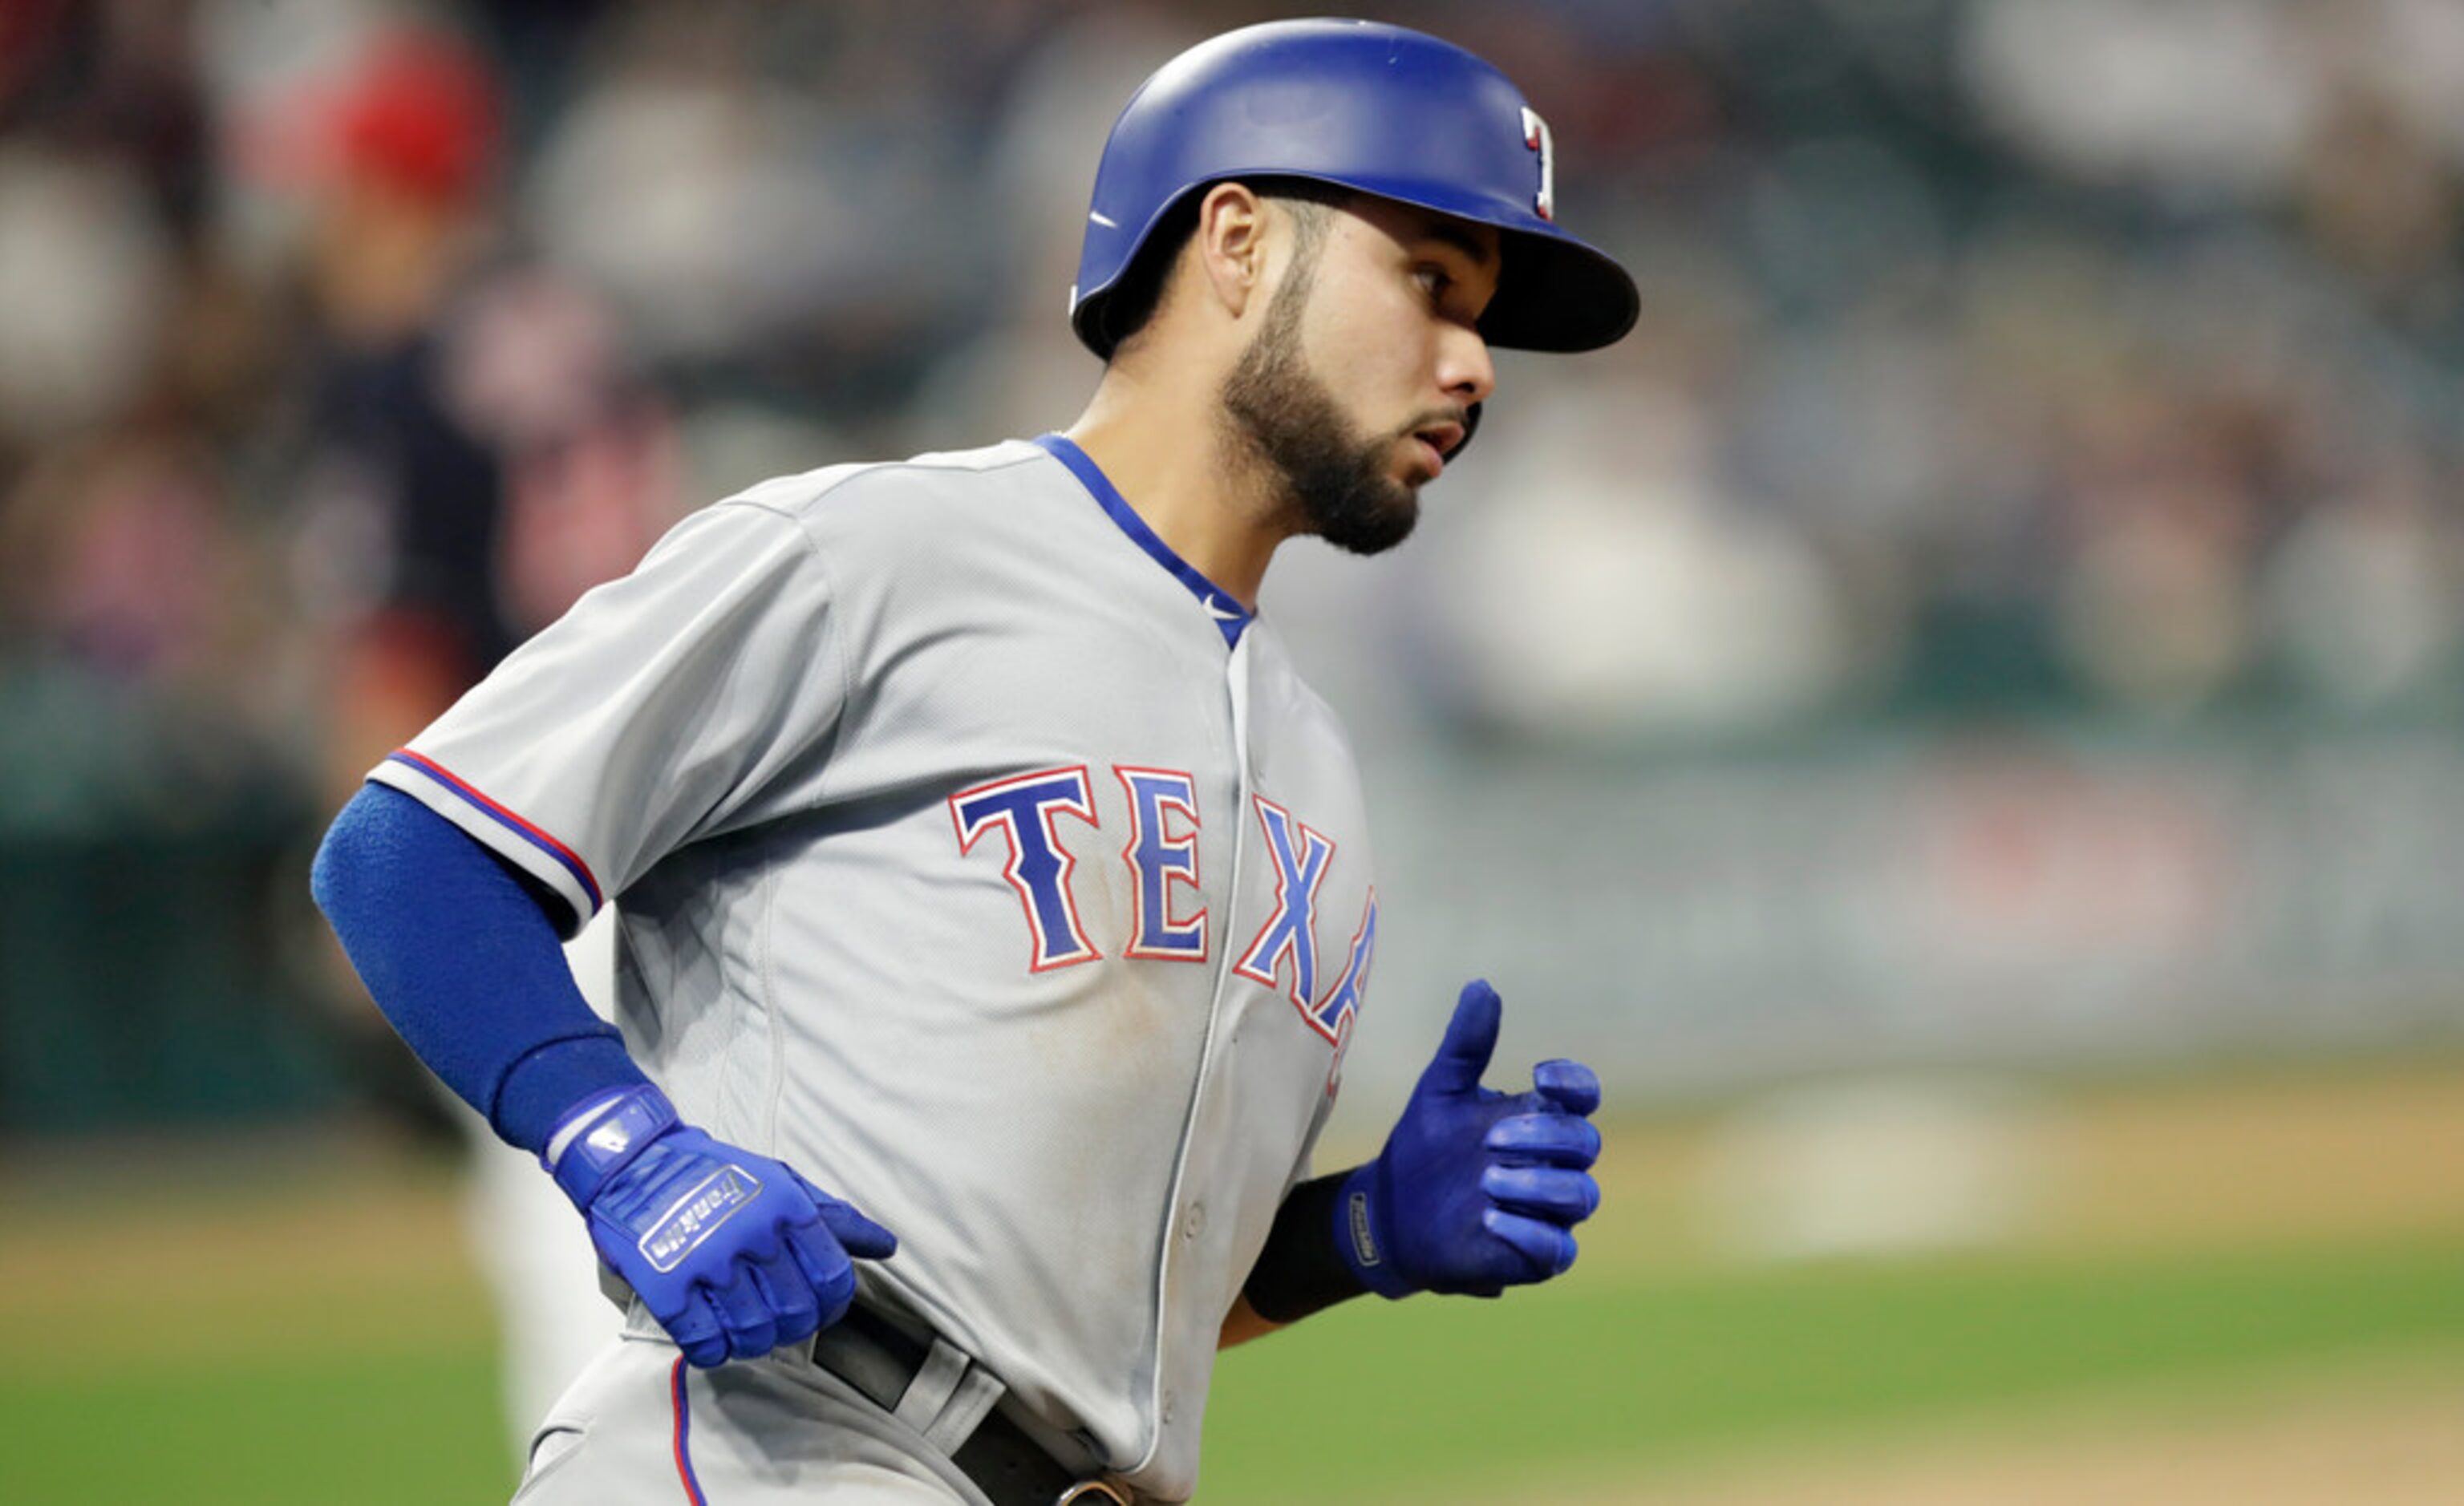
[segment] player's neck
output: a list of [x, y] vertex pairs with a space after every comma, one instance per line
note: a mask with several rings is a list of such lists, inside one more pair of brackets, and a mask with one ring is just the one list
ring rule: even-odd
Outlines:
[[1149, 390], [1126, 401], [1107, 386], [1065, 435], [1086, 451], [1148, 527], [1183, 560], [1252, 610], [1274, 550], [1287, 535], [1271, 501], [1244, 469], [1222, 465], [1215, 438], [1218, 421], [1213, 403], [1176, 404], [1164, 394]]

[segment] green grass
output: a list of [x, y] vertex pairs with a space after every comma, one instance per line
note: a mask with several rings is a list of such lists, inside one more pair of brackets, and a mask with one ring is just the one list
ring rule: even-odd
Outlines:
[[134, 1355], [126, 1377], [47, 1381], [24, 1366], [0, 1387], [0, 1501], [104, 1506], [281, 1506], [346, 1502], [354, 1506], [438, 1506], [451, 1502], [501, 1502], [512, 1491], [513, 1475], [499, 1421], [494, 1357], [484, 1346], [446, 1352], [346, 1355], [155, 1369]]
[[[2012, 1257], [1926, 1264], [1709, 1273], [1647, 1280], [1606, 1270], [1497, 1301], [1357, 1302], [1224, 1358], [1210, 1410], [1206, 1501], [1217, 1506], [1368, 1495], [1410, 1499], [1416, 1489], [1506, 1481], [1528, 1470], [1638, 1470], [1806, 1431], [1973, 1413], [2151, 1382], [2210, 1383], [2381, 1354], [2449, 1353], [2464, 1367], [2464, 1239], [2272, 1254], [2058, 1262]], [[502, 1500], [510, 1485], [496, 1418], [493, 1357], [453, 1324], [433, 1341], [365, 1352], [156, 1361], [133, 1354], [125, 1372], [55, 1379], [22, 1362], [0, 1384], [0, 1502], [270, 1506], [344, 1500], [364, 1505]]]
[[2464, 1363], [2464, 1244], [2436, 1245], [2122, 1263], [1988, 1261], [1707, 1276], [1646, 1284], [1573, 1280], [1495, 1302], [1356, 1303], [1222, 1361], [1210, 1408], [1206, 1499], [1211, 1503], [1292, 1501], [1303, 1480], [1310, 1499], [1411, 1498], [1413, 1486], [1507, 1480], [1529, 1469], [1642, 1468], [1767, 1436], [1988, 1409], [2152, 1382], [2221, 1379], [2381, 1352], [2436, 1348]]

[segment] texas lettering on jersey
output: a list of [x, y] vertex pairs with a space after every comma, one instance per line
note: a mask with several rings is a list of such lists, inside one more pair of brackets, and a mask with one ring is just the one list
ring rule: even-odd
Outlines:
[[[997, 831], [1007, 846], [1003, 876], [1020, 900], [1030, 939], [1029, 971], [1038, 972], [1100, 960], [1104, 952], [1083, 928], [1070, 883], [1078, 861], [1062, 841], [1058, 822], [1064, 817], [1096, 826], [1090, 773], [1080, 764], [1011, 776], [957, 793], [947, 800], [962, 856]], [[1311, 1029], [1341, 1052], [1359, 1006], [1375, 954], [1377, 917], [1376, 893], [1370, 888], [1341, 972], [1322, 993], [1317, 990], [1317, 893], [1335, 858], [1335, 843], [1274, 801], [1251, 797], [1276, 879], [1276, 906], [1234, 965], [1236, 973], [1269, 989], [1281, 989]], [[1203, 963], [1210, 955], [1206, 907], [1183, 914], [1177, 885], [1199, 890], [1197, 838], [1201, 825], [1193, 775], [1182, 772], [1116, 764], [1111, 771], [1127, 794], [1131, 831], [1120, 856], [1133, 876], [1130, 933], [1117, 948], [1124, 958]]]

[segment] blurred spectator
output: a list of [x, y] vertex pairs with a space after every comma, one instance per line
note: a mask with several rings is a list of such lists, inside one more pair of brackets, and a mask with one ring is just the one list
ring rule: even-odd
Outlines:
[[[445, 33], [379, 28], [332, 82], [296, 95], [261, 164], [297, 186], [309, 201], [302, 268], [313, 338], [293, 556], [305, 620], [319, 649], [322, 811], [337, 808], [376, 763], [446, 709], [524, 637], [561, 615], [588, 588], [626, 572], [680, 511], [679, 455], [669, 407], [632, 363], [612, 316], [561, 273], [512, 250], [496, 218], [503, 174], [501, 93], [485, 57]], [[614, 1331], [614, 1314], [597, 1298], [583, 1233], [533, 1164], [435, 1087], [373, 1015], [335, 950], [336, 991], [350, 997], [368, 1059], [385, 1062], [404, 1107], [451, 1120], [472, 1148], [471, 1219], [474, 1252], [495, 1289], [505, 1340], [507, 1425], [516, 1451], [587, 1354]], [[610, 937], [602, 926], [577, 944], [576, 964], [607, 1008]]]
[[627, 569], [678, 511], [672, 428], [664, 405], [631, 369], [609, 316], [553, 270], [507, 255], [495, 220], [501, 118], [496, 85], [477, 54], [434, 34], [381, 33], [330, 90], [304, 94], [276, 167], [297, 175], [312, 205], [303, 273], [318, 342], [301, 486], [301, 598], [333, 644], [325, 707], [328, 798], [338, 804], [370, 765], [443, 709], [527, 633], [556, 618], [589, 586]]
[[1715, 426], [1689, 394], [1639, 380], [1517, 393], [1537, 410], [1495, 437], [1477, 472], [1486, 485], [1459, 526], [1446, 531], [1424, 629], [1445, 642], [1454, 688], [1476, 723], [1552, 741], [1615, 743], [1639, 732], [1744, 733], [1800, 716], [1837, 694], [1846, 664], [1844, 625], [1825, 564], [1788, 521], [1743, 504], [1714, 465]]
[[[912, 388], [940, 348], [988, 305], [979, 293], [991, 245], [967, 183], [975, 102], [968, 47], [984, 39], [973, 23], [932, 34], [959, 44], [942, 55], [918, 48], [919, 25], [864, 6], [808, 10], [724, 4], [627, 9], [611, 29], [600, 68], [544, 142], [529, 190], [539, 237], [552, 255], [604, 286], [659, 360], [698, 375], [790, 381], [840, 407], [884, 413]], [[780, 45], [801, 46], [796, 68], [778, 67]]]
[[1092, 189], [1091, 172], [1120, 104], [1155, 65], [1206, 34], [1188, 21], [1125, 8], [1100, 11], [1050, 29], [1019, 65], [1005, 115], [992, 134], [976, 211], [1006, 229], [1004, 297], [985, 310], [982, 324], [936, 364], [915, 402], [916, 447], [928, 447], [949, 433], [1035, 434], [1068, 422], [1093, 389], [1101, 369], [1059, 316], [1075, 277], [1082, 235], [1080, 203]]
[[2464, 632], [2464, 543], [2450, 521], [2443, 527], [2432, 480], [2417, 460], [2399, 454], [2358, 475], [2352, 488], [2324, 496], [2296, 524], [2272, 559], [2260, 592], [2262, 608], [2299, 689], [2327, 706], [2361, 710], [2436, 699], [2442, 682], [2453, 672], [2459, 634]]
[[2373, 83], [2359, 81], [2333, 95], [2308, 147], [2294, 191], [2302, 228], [2322, 257], [2355, 284], [2361, 295], [2398, 317], [2452, 316], [2463, 292], [2457, 270], [2459, 213], [2464, 207], [2456, 165], [2442, 159], [2433, 142]]
[[2321, 82], [2295, 35], [2295, 7], [2211, 0], [1978, 0], [1966, 19], [1962, 54], [1973, 99], [2028, 148], [2083, 177], [2205, 194], [2262, 195], [2281, 186], [2321, 107]]
[[147, 199], [144, 182], [133, 165], [105, 157], [86, 159], [33, 145], [0, 143], [0, 434], [20, 447], [100, 424], [132, 404], [154, 359], [172, 298], [173, 253]]
[[231, 646], [224, 641], [230, 603], [251, 600], [259, 593], [234, 537], [227, 531], [208, 458], [190, 437], [115, 429], [89, 446], [55, 447], [26, 477], [11, 513], [9, 594], [27, 628], [97, 676], [169, 693], [203, 675]]

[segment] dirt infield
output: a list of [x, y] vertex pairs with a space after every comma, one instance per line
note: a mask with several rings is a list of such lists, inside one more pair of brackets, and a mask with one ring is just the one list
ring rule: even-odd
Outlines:
[[[1752, 1462], [1722, 1462], [1650, 1481], [1597, 1475], [1526, 1482], [1513, 1498], [1585, 1501], [1599, 1506], [2452, 1506], [2464, 1490], [2464, 1356], [2388, 1364], [2268, 1386], [2035, 1410], [2008, 1422], [1796, 1446]], [[1500, 1498], [1492, 1488], [1460, 1497], [1463, 1505]]]
[[2041, 1246], [2130, 1251], [2169, 1245], [2269, 1243], [2454, 1229], [2464, 1215], [2464, 1067], [2447, 1058], [2398, 1071], [2216, 1084], [2172, 1092], [2094, 1094], [2070, 1102], [2058, 1135], [2053, 1195], [2034, 1237]]
[[142, 1345], [154, 1367], [209, 1366], [231, 1356], [413, 1351], [490, 1342], [494, 1322], [463, 1240], [456, 1178], [441, 1164], [407, 1158], [386, 1139], [343, 1129], [313, 1141], [232, 1142], [207, 1151], [115, 1145], [76, 1156], [23, 1157], [0, 1176], [0, 1203], [17, 1214], [0, 1234], [0, 1320], [16, 1353], [44, 1356], [45, 1373], [59, 1378], [121, 1369], [123, 1345]]
[[[2008, 1240], [2033, 1250], [2088, 1255], [2303, 1243], [2453, 1232], [2464, 1224], [2464, 1061], [2450, 1056], [2416, 1063], [2259, 1076], [2239, 1080], [2045, 1092], [2034, 1102], [2027, 1126], [2032, 1173]], [[1708, 1215], [1721, 1122], [1717, 1117], [1617, 1124], [1598, 1167], [1604, 1213], [1583, 1232], [1584, 1258], [1630, 1269], [1683, 1268], [1731, 1257]]]

